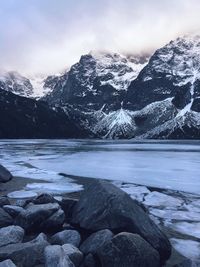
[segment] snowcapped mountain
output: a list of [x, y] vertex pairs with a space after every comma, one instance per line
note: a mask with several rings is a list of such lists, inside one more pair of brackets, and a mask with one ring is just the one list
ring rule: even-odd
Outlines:
[[92, 53], [82, 56], [79, 62], [75, 64], [68, 70], [60, 74], [47, 77], [46, 79], [39, 77], [27, 79], [16, 73], [6, 73], [0, 76], [0, 88], [23, 96], [39, 98], [44, 101], [48, 102], [55, 110], [59, 109], [64, 112], [68, 121], [78, 129], [86, 133], [86, 137], [113, 138], [200, 138], [200, 36], [184, 36], [168, 43], [163, 47], [159, 49], [149, 58], [145, 56], [124, 56], [112, 53]]
[[[82, 126], [88, 129], [99, 137], [108, 138], [131, 138], [135, 137], [140, 138], [200, 138], [200, 125], [199, 121], [200, 117], [200, 36], [186, 36], [173, 41], [156, 51], [152, 56], [149, 61], [139, 73], [138, 76], [131, 78], [126, 84], [131, 84], [127, 87], [121, 82], [119, 83], [124, 85], [120, 89], [114, 85], [119, 80], [113, 79], [111, 84], [109, 80], [109, 85], [125, 92], [118, 98], [118, 105], [109, 104], [102, 96], [99, 101], [99, 105], [94, 107], [91, 103], [93, 99], [87, 97], [87, 100], [90, 105], [90, 109], [84, 110], [80, 108], [80, 104], [72, 105], [82, 113], [78, 117]], [[86, 91], [94, 90], [93, 86], [87, 89], [90, 80], [86, 79], [85, 86]], [[107, 68], [104, 67], [99, 73], [104, 73]], [[78, 69], [76, 69], [78, 77], [80, 74]], [[111, 98], [114, 102], [117, 99]], [[109, 109], [105, 107], [109, 105]]]
[[25, 77], [21, 75], [17, 72], [13, 71], [8, 72], [4, 71], [0, 71], [0, 89], [2, 89], [9, 92], [26, 97], [32, 97], [34, 92], [32, 84], [31, 85], [30, 80]]
[[110, 110], [119, 108], [126, 92], [132, 80], [136, 78], [140, 71], [145, 65], [147, 61], [140, 62], [139, 58], [135, 57], [126, 57], [118, 54], [104, 53], [91, 53], [81, 57], [80, 61], [71, 67], [69, 71], [60, 76], [51, 76], [46, 79], [44, 87], [52, 89], [52, 92], [46, 96], [47, 101], [53, 104], [67, 104], [77, 105], [85, 110], [89, 109], [99, 110], [104, 104], [106, 105], [105, 109]]

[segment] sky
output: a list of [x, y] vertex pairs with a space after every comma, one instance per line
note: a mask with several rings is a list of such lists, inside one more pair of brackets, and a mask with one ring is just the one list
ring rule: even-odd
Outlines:
[[200, 10], [200, 0], [0, 0], [0, 69], [15, 70], [27, 75], [45, 74], [51, 74], [56, 73], [68, 68], [73, 64], [78, 61], [82, 54], [86, 54], [92, 51], [102, 51], [115, 52], [125, 54], [138, 54], [151, 52], [173, 39], [184, 34], [200, 32], [200, 22], [199, 18]]

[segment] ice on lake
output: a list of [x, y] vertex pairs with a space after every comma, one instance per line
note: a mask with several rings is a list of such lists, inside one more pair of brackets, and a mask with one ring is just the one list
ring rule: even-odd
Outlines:
[[200, 180], [199, 176], [200, 156], [200, 141], [152, 141], [138, 142], [130, 140], [116, 141], [88, 140], [4, 140], [0, 142], [0, 162], [12, 171], [14, 175], [55, 182], [60, 179], [59, 172], [72, 175], [115, 180], [161, 188], [179, 190], [200, 194]]

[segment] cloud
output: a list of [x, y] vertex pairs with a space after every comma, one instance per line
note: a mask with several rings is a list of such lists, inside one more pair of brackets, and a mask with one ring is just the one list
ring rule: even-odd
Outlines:
[[2, 0], [0, 8], [0, 48], [1, 68], [14, 69], [24, 73], [32, 74], [37, 73], [54, 73], [68, 67], [77, 61], [81, 55], [87, 53], [92, 50], [105, 50], [123, 53], [135, 54], [154, 50], [180, 35], [191, 32], [200, 32], [200, 26], [199, 16], [200, 8], [200, 1], [198, 0], [133, 0], [95, 0], [18, 0]]

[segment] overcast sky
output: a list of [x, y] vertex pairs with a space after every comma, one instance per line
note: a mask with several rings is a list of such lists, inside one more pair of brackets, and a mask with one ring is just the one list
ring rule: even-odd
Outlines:
[[46, 74], [58, 72], [76, 62], [80, 58], [81, 54], [85, 54], [93, 50], [99, 50], [133, 54], [154, 50], [177, 36], [193, 32], [199, 32], [200, 28], [200, 0], [0, 0], [0, 67], [5, 69], [16, 70], [24, 74], [29, 74], [42, 73]]

